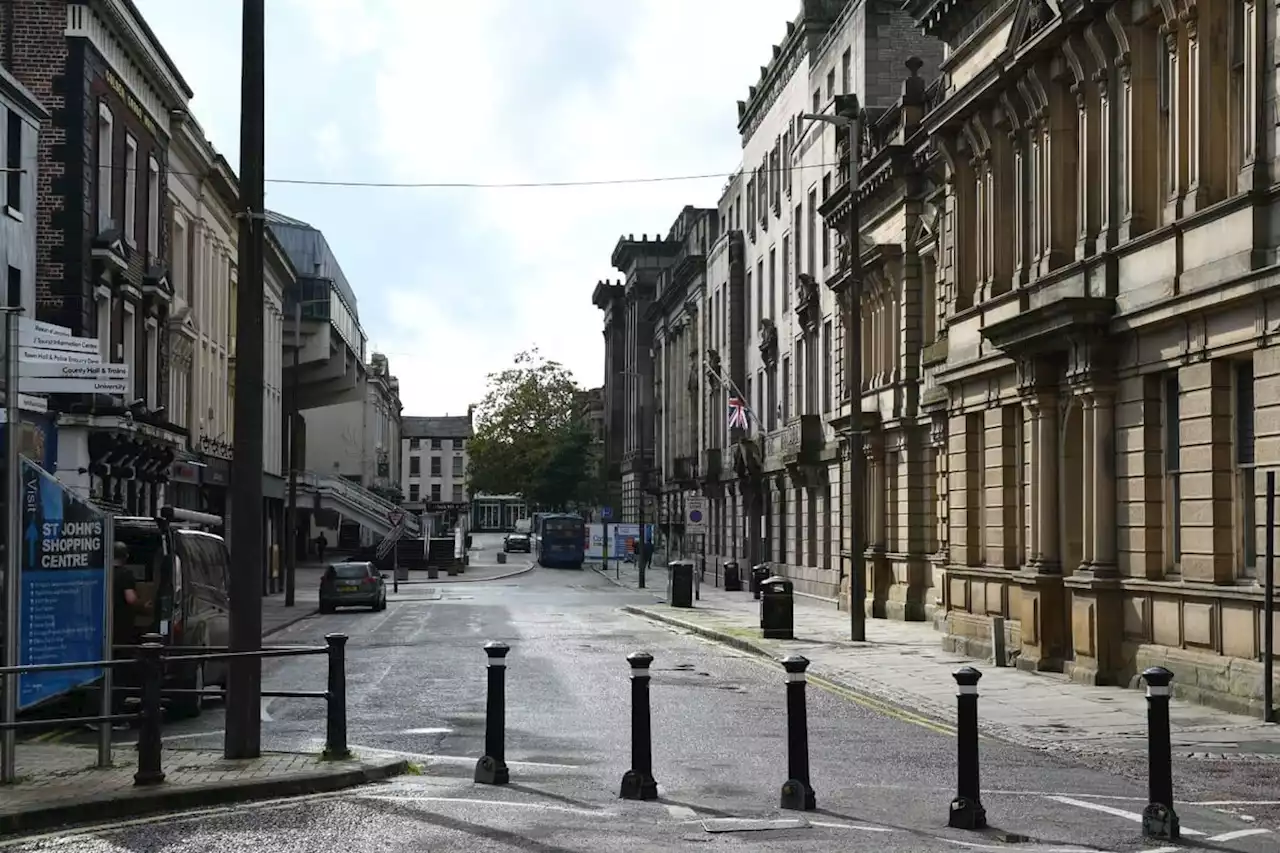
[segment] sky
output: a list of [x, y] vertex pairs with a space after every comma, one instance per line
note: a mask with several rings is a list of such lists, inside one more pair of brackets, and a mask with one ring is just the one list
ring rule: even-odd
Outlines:
[[[461, 414], [485, 395], [488, 374], [508, 367], [516, 353], [532, 347], [569, 368], [583, 388], [603, 384], [603, 317], [590, 301], [596, 281], [620, 277], [609, 261], [620, 234], [665, 233], [683, 205], [716, 206], [726, 178], [555, 188], [357, 188], [273, 183], [272, 179], [403, 183], [591, 181], [732, 173], [741, 162], [736, 109], [799, 9], [799, 0], [267, 0], [266, 187], [268, 207], [321, 228], [357, 295], [360, 319], [372, 350], [387, 354], [407, 415]], [[212, 143], [235, 167], [239, 160], [240, 0], [134, 0], [195, 94], [190, 109]]]

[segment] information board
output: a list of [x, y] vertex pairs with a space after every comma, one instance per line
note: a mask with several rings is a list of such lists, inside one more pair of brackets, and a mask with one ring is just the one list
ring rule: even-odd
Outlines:
[[[19, 665], [54, 664], [101, 660], [103, 654], [108, 570], [108, 516], [73, 493], [31, 460], [22, 457], [21, 505], [23, 534], [20, 584]], [[19, 709], [28, 708], [102, 677], [101, 668], [49, 672], [25, 673], [19, 677]]]

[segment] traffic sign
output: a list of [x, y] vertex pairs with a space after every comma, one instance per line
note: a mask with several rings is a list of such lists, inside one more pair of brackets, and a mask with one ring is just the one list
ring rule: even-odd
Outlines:
[[400, 527], [403, 523], [405, 514], [403, 510], [399, 509], [394, 509], [388, 512], [388, 518], [393, 527]]
[[606, 506], [601, 508], [600, 512], [600, 516], [603, 521], [607, 521], [611, 519], [612, 515], [611, 507]]
[[692, 534], [705, 534], [707, 525], [705, 498], [699, 497], [690, 497], [685, 500], [685, 532]]

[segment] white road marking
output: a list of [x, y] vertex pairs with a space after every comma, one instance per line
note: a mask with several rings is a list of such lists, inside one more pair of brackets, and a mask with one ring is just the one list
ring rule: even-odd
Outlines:
[[1067, 847], [1036, 845], [996, 845], [945, 838], [944, 840], [955, 845], [974, 850], [992, 850], [1003, 851], [1016, 850], [1020, 853], [1105, 853], [1094, 848], [1071, 846]]
[[1263, 828], [1250, 828], [1232, 831], [1207, 838], [1206, 841], [1219, 842], [1226, 842], [1248, 837], [1266, 834], [1270, 834], [1270, 830]]
[[524, 802], [440, 796], [406, 796], [362, 793], [354, 794], [354, 799], [366, 799], [401, 802], [421, 802], [454, 803], [495, 807], [505, 806], [586, 815], [594, 817], [616, 817], [614, 813], [604, 810], [581, 809], [540, 802]]
[[[468, 764], [474, 765], [479, 758], [470, 756], [456, 756], [414, 753], [405, 751], [391, 750], [354, 744], [349, 744], [349, 748], [354, 752], [395, 757], [426, 763], [434, 762], [441, 763]], [[520, 766], [563, 769], [582, 769], [577, 765], [561, 764], [512, 760], [508, 759], [506, 763], [510, 766]]]
[[816, 827], [843, 829], [883, 833], [892, 833], [894, 830], [890, 828], [861, 824], [854, 824], [830, 822], [818, 821], [809, 821], [810, 825]]
[[[1093, 802], [1062, 796], [1048, 796], [1046, 799], [1114, 816], [1138, 823], [1142, 823], [1142, 813], [1132, 812]], [[1182, 834], [1188, 836], [1203, 836], [1205, 833], [1183, 826], [1181, 830]]]
[[205, 732], [187, 733], [171, 735], [167, 735], [162, 738], [162, 741], [166, 741], [189, 739], [221, 735], [225, 734], [225, 730], [220, 729]]
[[413, 728], [400, 731], [398, 734], [411, 735], [444, 734], [452, 733], [453, 729], [446, 727], [424, 727], [422, 728]]
[[695, 810], [686, 806], [678, 805], [667, 805], [666, 807], [669, 814], [672, 818], [679, 820], [691, 821], [697, 819], [697, 814]]

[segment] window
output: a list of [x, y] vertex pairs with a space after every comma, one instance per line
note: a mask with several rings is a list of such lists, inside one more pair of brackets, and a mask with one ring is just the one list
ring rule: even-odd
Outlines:
[[763, 258], [757, 262], [756, 275], [756, 322], [757, 326], [767, 315], [765, 306], [764, 289], [765, 285], [764, 264]]
[[464, 501], [463, 492], [463, 486], [460, 484], [454, 484], [452, 487], [452, 503], [461, 503]]
[[812, 112], [816, 114], [821, 112], [822, 103], [821, 102], [821, 88], [814, 90], [812, 100]]
[[442, 473], [441, 457], [437, 456], [432, 456], [430, 459], [430, 476], [435, 477], [440, 477]]
[[188, 254], [186, 222], [175, 216], [172, 228], [172, 237], [170, 250], [172, 262], [170, 271], [171, 283], [174, 289], [174, 293], [185, 301], [189, 302], [187, 260]]
[[782, 397], [781, 406], [782, 410], [781, 419], [783, 424], [787, 423], [790, 419], [791, 411], [791, 383], [792, 379], [791, 364], [791, 360], [789, 356], [782, 359], [782, 371], [783, 375], [782, 390]]
[[20, 269], [9, 265], [7, 276], [7, 296], [6, 305], [16, 307], [22, 305], [22, 284], [21, 280], [22, 274]]
[[835, 90], [836, 74], [835, 69], [833, 68], [828, 71], [826, 83], [828, 100], [832, 100], [836, 94]]
[[17, 112], [10, 110], [7, 115], [6, 144], [6, 205], [9, 211], [19, 213], [23, 210], [22, 195], [23, 162], [22, 147], [24, 124], [21, 117]]
[[431, 441], [431, 450], [441, 450], [441, 439], [437, 438], [433, 438]]
[[[822, 230], [821, 253], [822, 266], [824, 270], [828, 268], [830, 263], [830, 230], [824, 226]], [[830, 191], [831, 175], [828, 173], [823, 176], [822, 183], [822, 199], [824, 203], [829, 199]]]
[[111, 310], [112, 309], [110, 291], [103, 287], [99, 287], [96, 293], [96, 330], [99, 347], [100, 359], [106, 361], [114, 361], [110, 348]]
[[410, 476], [420, 476], [420, 469], [421, 457], [417, 456], [410, 456]]
[[418, 450], [419, 448], [420, 440], [417, 438], [411, 438], [409, 441], [410, 450]]
[[843, 54], [841, 63], [842, 75], [842, 86], [841, 93], [846, 95], [851, 93], [851, 49], [846, 49]]
[[131, 245], [136, 244], [136, 192], [138, 180], [138, 166], [137, 162], [138, 154], [136, 141], [132, 136], [126, 135], [125, 140], [123, 233], [125, 238]]
[[822, 412], [826, 414], [832, 411], [832, 321], [828, 320], [823, 324], [822, 335], [822, 373], [821, 377], [822, 389]]
[[752, 285], [752, 271], [748, 268], [745, 273], [744, 321], [747, 329], [752, 328], [752, 305], [751, 301]]
[[122, 303], [123, 312], [122, 321], [123, 345], [122, 362], [128, 366], [128, 376], [126, 380], [126, 403], [132, 402], [135, 396], [137, 370], [136, 365], [136, 315], [132, 304], [126, 301]]
[[467, 444], [467, 439], [457, 439], [455, 445], [456, 449], [465, 451]]
[[770, 432], [778, 428], [778, 422], [779, 408], [777, 382], [777, 372], [776, 367], [767, 371], [768, 395], [767, 399], [768, 411], [768, 428]]
[[438, 503], [441, 499], [441, 486], [438, 482], [431, 485], [431, 501]]
[[98, 224], [100, 232], [111, 228], [113, 218], [112, 201], [113, 165], [113, 117], [111, 111], [104, 103], [99, 103], [99, 110], [97, 149], [97, 162], [98, 168], [97, 183]]
[[462, 477], [464, 472], [463, 459], [462, 455], [455, 455], [452, 460], [452, 473], [454, 477]]
[[781, 311], [784, 316], [789, 309], [791, 272], [790, 235], [784, 235], [782, 243], [782, 289], [781, 294], [782, 300]]
[[776, 319], [777, 301], [778, 296], [777, 291], [777, 274], [778, 270], [777, 265], [776, 249], [770, 248], [768, 259], [769, 259], [769, 282], [768, 305], [768, 315], [770, 319]]
[[1251, 360], [1236, 363], [1234, 374], [1235, 391], [1234, 400], [1234, 453], [1236, 488], [1238, 544], [1237, 565], [1244, 577], [1256, 577], [1257, 559], [1257, 538], [1255, 472], [1255, 413], [1253, 364]]
[[147, 238], [147, 252], [154, 263], [160, 256], [159, 244], [160, 188], [160, 167], [158, 161], [152, 156], [148, 162]]
[[158, 334], [156, 320], [148, 318], [145, 334], [146, 382], [146, 405], [148, 409], [154, 410], [158, 405], [158, 373], [159, 369]]
[[420, 500], [420, 484], [414, 483], [409, 485], [409, 502], [416, 502]]
[[1180, 573], [1181, 543], [1181, 506], [1180, 489], [1179, 380], [1175, 369], [1165, 379], [1163, 390], [1163, 425], [1164, 440], [1163, 453], [1165, 486], [1164, 490], [1166, 549], [1169, 559], [1166, 569], [1171, 573]]

